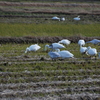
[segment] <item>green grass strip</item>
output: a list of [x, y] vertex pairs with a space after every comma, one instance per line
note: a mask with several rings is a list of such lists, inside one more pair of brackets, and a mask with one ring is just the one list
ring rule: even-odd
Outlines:
[[11, 23], [10, 24], [4, 23], [0, 23], [0, 36], [9, 36], [14, 37], [29, 36], [74, 36], [79, 35], [91, 37], [94, 36], [100, 36], [100, 24], [69, 24], [59, 23], [60, 22], [53, 24], [30, 24], [14, 23], [15, 24]]

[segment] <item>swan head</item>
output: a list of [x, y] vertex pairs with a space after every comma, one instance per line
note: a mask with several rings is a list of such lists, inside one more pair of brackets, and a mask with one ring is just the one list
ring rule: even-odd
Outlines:
[[88, 50], [92, 48], [90, 46], [86, 48], [88, 49]]
[[99, 60], [100, 58], [100, 52], [98, 52]]
[[60, 49], [56, 49], [55, 48], [56, 52], [60, 52]]
[[27, 47], [25, 53], [26, 53], [31, 50]]
[[48, 50], [46, 49], [49, 48], [49, 45], [45, 45], [45, 47], [44, 51]]
[[45, 45], [45, 47], [49, 47], [49, 45]]
[[38, 46], [38, 44], [34, 44], [37, 46]]
[[61, 43], [61, 41], [57, 42], [60, 43]]

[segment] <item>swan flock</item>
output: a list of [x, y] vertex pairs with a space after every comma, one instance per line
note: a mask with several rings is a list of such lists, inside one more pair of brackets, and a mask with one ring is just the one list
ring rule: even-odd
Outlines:
[[[71, 58], [75, 58], [74, 54], [67, 50], [66, 50], [71, 43], [71, 41], [67, 39], [63, 39], [59, 41], [57, 42], [59, 43], [53, 43], [49, 45], [47, 43], [44, 48], [44, 51], [50, 51], [48, 53], [49, 57], [53, 60], [54, 59], [63, 58], [61, 59]], [[90, 40], [92, 41], [85, 42], [85, 40], [84, 39], [80, 39], [78, 42], [79, 48], [80, 46], [79, 52], [82, 54], [89, 56], [90, 58], [94, 56], [96, 58], [98, 54], [100, 59], [100, 53], [99, 51], [98, 53], [96, 48], [89, 47], [91, 46], [86, 47], [85, 45], [88, 43], [93, 43], [98, 44], [100, 41], [96, 39]], [[41, 47], [37, 44], [33, 44], [35, 45], [32, 45], [26, 48], [25, 53], [33, 51], [31, 52], [37, 52]], [[62, 49], [64, 50], [59, 50]], [[76, 48], [78, 48], [77, 46]]]

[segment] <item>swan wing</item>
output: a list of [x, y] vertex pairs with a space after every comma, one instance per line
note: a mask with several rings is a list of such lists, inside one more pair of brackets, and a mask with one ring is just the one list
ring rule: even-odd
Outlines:
[[32, 45], [29, 47], [30, 51], [36, 51], [41, 48], [39, 45], [35, 44], [36, 45]]
[[60, 51], [59, 54], [60, 54], [62, 58], [69, 58], [75, 56], [73, 54], [68, 51], [64, 50], [65, 51]]
[[75, 17], [75, 18], [73, 19], [77, 21], [81, 19], [77, 17]]
[[97, 54], [97, 50], [94, 48], [90, 49], [87, 51], [88, 54], [92, 56], [92, 55], [96, 55]]
[[66, 39], [62, 40], [61, 39], [61, 43], [68, 45], [70, 44], [70, 41]]
[[87, 49], [87, 47], [81, 47], [80, 50], [81, 53], [85, 53]]
[[59, 43], [53, 43], [52, 45], [54, 49], [61, 48], [65, 48], [65, 46]]
[[100, 40], [96, 39], [94, 39], [90, 41], [85, 42], [88, 43], [96, 44], [100, 43]]
[[55, 52], [49, 52], [48, 55], [52, 58], [57, 58], [61, 57], [59, 53]]

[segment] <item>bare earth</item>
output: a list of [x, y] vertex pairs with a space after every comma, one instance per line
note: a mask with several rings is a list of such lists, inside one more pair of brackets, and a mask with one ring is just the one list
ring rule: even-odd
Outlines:
[[19, 2], [21, 3], [17, 2], [4, 2], [0, 1], [0, 11], [16, 12], [20, 12], [35, 13], [47, 13], [51, 14], [49, 13], [56, 14], [54, 13], [58, 14], [62, 14], [60, 13], [65, 14], [98, 14], [96, 15], [100, 14], [100, 4], [88, 3], [80, 3], [82, 4], [78, 3], [37, 3], [27, 2], [29, 3], [25, 2]]

